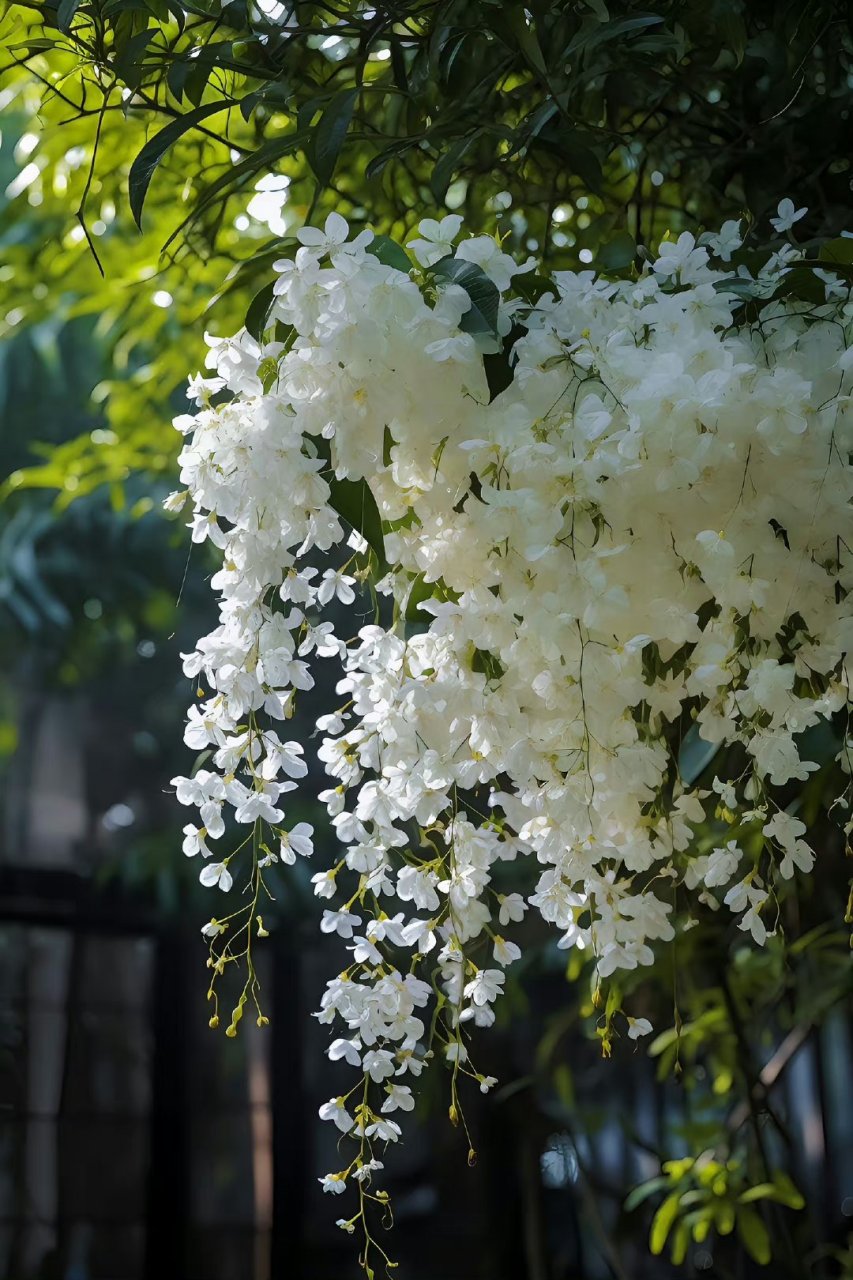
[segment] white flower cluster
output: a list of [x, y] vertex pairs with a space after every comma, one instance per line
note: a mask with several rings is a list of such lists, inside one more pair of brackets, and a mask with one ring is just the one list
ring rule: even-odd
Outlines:
[[[228, 1028], [232, 1035], [247, 999], [256, 995], [250, 940], [266, 864], [312, 854], [311, 828], [286, 823], [282, 800], [306, 771], [301, 746], [277, 734], [311, 680], [313, 654], [342, 662], [341, 705], [319, 721], [335, 853], [312, 880], [326, 908], [320, 928], [345, 940], [348, 967], [328, 985], [319, 1020], [337, 1029], [328, 1054], [358, 1069], [358, 1083], [320, 1112], [355, 1142], [348, 1167], [323, 1179], [326, 1191], [358, 1186], [359, 1210], [340, 1224], [349, 1231], [385, 1193], [371, 1191], [378, 1147], [401, 1135], [393, 1115], [414, 1106], [410, 1082], [438, 1052], [452, 1064], [452, 1119], [458, 1119], [457, 1075], [491, 1086], [468, 1059], [468, 1026], [488, 1026], [519, 944], [506, 938], [531, 907], [559, 930], [560, 946], [591, 950], [601, 977], [652, 962], [652, 943], [672, 939], [674, 890], [729, 909], [760, 944], [774, 928], [774, 886], [815, 861], [788, 792], [819, 766], [801, 755], [801, 734], [847, 706], [853, 618], [849, 511], [853, 487], [853, 309], [845, 281], [821, 270], [822, 304], [771, 301], [743, 315], [743, 286], [769, 298], [801, 254], [789, 240], [756, 273], [726, 265], [742, 240], [734, 222], [701, 246], [686, 232], [633, 281], [609, 282], [586, 270], [538, 283], [488, 236], [461, 240], [459, 217], [423, 222], [410, 261], [332, 214], [323, 230], [304, 228], [295, 257], [280, 261], [266, 341], [211, 339], [210, 376], [190, 384], [199, 412], [180, 419], [182, 481], [194, 505], [193, 538], [221, 548], [220, 623], [185, 660], [185, 672], [202, 684], [185, 733], [188, 746], [211, 755], [211, 767], [176, 781], [178, 800], [200, 809], [183, 848], [206, 859], [201, 882], [227, 889], [242, 858], [251, 906], [206, 926], [215, 974], [245, 956], [251, 975]], [[375, 621], [344, 638], [320, 614], [333, 599], [350, 606], [367, 578], [377, 590]], [[728, 776], [699, 791], [683, 764], [687, 744], [707, 759], [725, 743]], [[693, 829], [717, 814], [730, 828], [720, 847], [698, 857]], [[212, 854], [227, 811], [250, 832], [234, 854]], [[502, 388], [492, 396], [486, 370], [514, 338]], [[305, 558], [334, 549], [333, 567], [317, 571]], [[652, 1029], [646, 1020], [627, 1020], [631, 1038]]]

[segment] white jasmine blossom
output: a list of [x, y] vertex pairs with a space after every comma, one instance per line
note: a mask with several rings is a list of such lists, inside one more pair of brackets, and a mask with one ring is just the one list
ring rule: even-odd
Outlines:
[[[219, 622], [182, 661], [200, 693], [188, 713], [184, 740], [205, 767], [173, 780], [178, 803], [199, 811], [184, 829], [184, 853], [203, 856], [202, 884], [250, 891], [229, 922], [204, 925], [214, 982], [226, 964], [222, 953], [266, 890], [265, 869], [314, 855], [313, 827], [287, 819], [290, 794], [309, 771], [302, 744], [277, 736], [322, 661], [337, 664], [337, 697], [317, 721], [329, 828], [312, 881], [322, 931], [341, 940], [340, 972], [328, 982], [316, 1019], [329, 1033], [328, 1056], [356, 1079], [319, 1110], [347, 1139], [347, 1168], [320, 1181], [334, 1195], [381, 1172], [377, 1144], [397, 1141], [418, 1079], [434, 1060], [449, 1066], [453, 1118], [461, 1076], [487, 1092], [496, 1082], [471, 1063], [470, 1028], [490, 1026], [523, 943], [528, 910], [556, 929], [557, 946], [586, 953], [599, 979], [647, 965], [675, 936], [674, 889], [686, 894], [692, 926], [704, 910], [727, 910], [757, 946], [771, 935], [785, 881], [814, 867], [806, 822], [783, 809], [776, 788], [807, 779], [819, 764], [804, 757], [807, 730], [841, 717], [848, 703], [853, 563], [843, 532], [849, 527], [853, 321], [835, 278], [817, 279], [826, 303], [771, 299], [801, 251], [783, 244], [757, 273], [724, 269], [741, 243], [741, 223], [730, 221], [716, 234], [667, 241], [638, 279], [609, 282], [589, 271], [560, 273], [533, 309], [511, 292], [523, 269], [490, 237], [462, 238], [459, 215], [423, 221], [409, 249], [424, 272], [388, 266], [334, 213], [322, 229], [302, 228], [295, 256], [277, 262], [273, 319], [294, 331], [290, 342], [210, 338], [209, 377], [191, 380], [196, 414], [179, 416], [181, 488], [166, 504], [177, 511], [186, 499], [192, 537], [217, 547]], [[427, 270], [452, 253], [499, 291], [496, 334], [520, 326], [503, 391], [491, 396], [480, 342], [462, 325], [472, 300], [459, 285], [441, 283]], [[761, 326], [741, 324], [733, 283], [763, 305]], [[366, 625], [351, 606], [368, 580], [381, 606]], [[807, 211], [782, 200], [772, 227], [786, 233]], [[710, 820], [723, 827], [700, 855], [694, 830]], [[344, 478], [362, 497], [336, 510], [335, 482]], [[236, 831], [234, 853], [213, 863], [209, 845]], [[632, 1041], [652, 1032], [650, 1020], [625, 1016]], [[250, 974], [243, 1000], [258, 995]]]

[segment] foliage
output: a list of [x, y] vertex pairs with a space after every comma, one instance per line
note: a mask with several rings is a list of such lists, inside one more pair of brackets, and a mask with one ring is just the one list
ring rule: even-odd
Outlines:
[[[812, 231], [837, 234], [849, 199], [851, 114], [845, 110], [851, 61], [850, 13], [846, 4], [673, 0], [647, 11], [629, 0], [552, 0], [527, 6], [484, 0], [396, 3], [369, 10], [361, 4], [276, 4], [108, 0], [14, 3], [6, 0], [0, 72], [12, 140], [17, 127], [35, 142], [1, 220], [8, 327], [87, 312], [114, 344], [116, 366], [97, 391], [115, 441], [76, 440], [15, 482], [85, 490], [139, 468], [166, 471], [172, 457], [165, 425], [187, 368], [202, 357], [197, 335], [205, 318], [220, 331], [232, 332], [285, 238], [304, 220], [334, 207], [399, 239], [430, 208], [458, 207], [472, 230], [499, 228], [514, 249], [535, 248], [551, 266], [577, 265], [579, 253], [618, 269], [668, 227], [698, 226], [748, 207], [761, 217], [789, 190], [813, 208]], [[290, 180], [283, 208], [275, 191], [253, 192], [271, 174]], [[22, 235], [24, 201], [39, 211], [36, 236]], [[245, 212], [253, 193], [257, 219]]]

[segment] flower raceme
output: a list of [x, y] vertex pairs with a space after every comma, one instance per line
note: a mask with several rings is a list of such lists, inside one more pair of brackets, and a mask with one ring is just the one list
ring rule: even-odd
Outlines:
[[[358, 1207], [341, 1227], [364, 1226], [364, 1266], [375, 1249], [365, 1209], [388, 1201], [372, 1184], [425, 1064], [441, 1055], [451, 1067], [451, 1119], [459, 1119], [458, 1076], [492, 1086], [469, 1059], [470, 1026], [489, 1026], [519, 945], [510, 935], [531, 909], [559, 931], [559, 946], [587, 949], [600, 977], [651, 963], [653, 944], [673, 938], [673, 891], [729, 911], [758, 944], [773, 932], [779, 885], [815, 862], [805, 824], [788, 810], [791, 788], [820, 766], [802, 753], [802, 733], [823, 721], [837, 725], [848, 705], [853, 563], [846, 536], [852, 494], [853, 309], [846, 284], [829, 267], [812, 272], [818, 301], [779, 296], [801, 253], [790, 236], [754, 275], [733, 263], [742, 240], [736, 222], [698, 244], [686, 232], [633, 280], [607, 281], [589, 271], [534, 278], [488, 237], [461, 238], [458, 216], [423, 223], [408, 253], [331, 215], [323, 229], [305, 228], [294, 256], [277, 262], [274, 303], [262, 334], [210, 340], [209, 375], [190, 383], [197, 412], [180, 418], [182, 491], [167, 506], [193, 501], [192, 536], [219, 549], [219, 624], [183, 662], [204, 690], [189, 714], [185, 739], [208, 766], [175, 782], [178, 800], [200, 813], [185, 829], [184, 853], [204, 857], [203, 884], [249, 887], [248, 906], [205, 926], [214, 978], [241, 959], [249, 972], [228, 1033], [258, 992], [250, 948], [267, 866], [312, 855], [311, 827], [286, 821], [287, 795], [307, 771], [301, 744], [278, 737], [319, 657], [341, 663], [340, 702], [318, 721], [334, 856], [312, 876], [325, 932], [338, 934], [349, 961], [325, 992], [318, 1018], [333, 1031], [328, 1056], [356, 1073], [356, 1084], [320, 1110], [347, 1138], [346, 1166], [322, 1181], [327, 1192], [354, 1191]], [[321, 612], [352, 604], [365, 581], [374, 587], [375, 621], [342, 638]], [[697, 854], [695, 828], [720, 815], [727, 833], [711, 853]], [[848, 806], [844, 733], [830, 762], [840, 806]], [[728, 771], [705, 790], [693, 785], [719, 747]], [[216, 852], [229, 816], [247, 834], [227, 857]], [[785, 201], [774, 224], [787, 233], [801, 214]], [[630, 1039], [652, 1030], [647, 1019], [626, 1019]], [[520, 892], [504, 893], [506, 862]], [[307, 560], [331, 556], [322, 573]]]

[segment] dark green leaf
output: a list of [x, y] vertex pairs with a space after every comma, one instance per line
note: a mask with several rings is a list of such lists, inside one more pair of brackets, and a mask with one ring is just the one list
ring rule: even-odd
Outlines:
[[372, 179], [380, 175], [390, 161], [396, 157], [412, 149], [416, 145], [412, 139], [407, 138], [396, 142], [372, 158], [365, 168], [365, 178]]
[[248, 308], [245, 319], [245, 327], [248, 333], [260, 343], [262, 340], [274, 298], [274, 288], [275, 282], [273, 281], [264, 286], [256, 295]]
[[819, 256], [821, 261], [835, 265], [844, 265], [849, 266], [853, 265], [853, 238], [841, 237], [826, 242], [820, 247]]
[[547, 75], [547, 69], [540, 45], [533, 26], [528, 22], [525, 7], [520, 4], [513, 4], [507, 8], [502, 16], [503, 24], [522, 52], [528, 63], [538, 72], [542, 75]]
[[693, 723], [684, 737], [678, 757], [678, 766], [681, 779], [685, 785], [692, 785], [717, 754], [723, 744], [709, 742], [700, 736], [699, 726]]
[[512, 349], [515, 343], [526, 331], [522, 326], [514, 325], [504, 340], [500, 352], [484, 355], [483, 363], [490, 395], [490, 401], [494, 400], [501, 392], [511, 385], [513, 378], [513, 370], [511, 358]]
[[380, 573], [388, 567], [385, 557], [381, 520], [375, 500], [366, 480], [339, 479], [333, 476], [326, 477], [330, 487], [330, 504], [337, 514], [364, 537], [377, 558]]
[[431, 270], [438, 279], [451, 282], [463, 288], [471, 300], [471, 307], [462, 317], [460, 324], [462, 330], [471, 334], [487, 334], [496, 337], [500, 295], [495, 285], [477, 264], [449, 256], [436, 263]]
[[374, 256], [385, 265], [395, 268], [403, 272], [407, 273], [411, 270], [413, 265], [411, 260], [403, 247], [387, 235], [377, 235], [365, 250]]
[[738, 1207], [737, 1212], [737, 1232], [746, 1250], [753, 1259], [761, 1265], [767, 1265], [771, 1260], [772, 1254], [769, 1234], [763, 1221], [756, 1211], [747, 1207]]
[[546, 294], [554, 295], [555, 289], [553, 282], [546, 277], [533, 273], [528, 272], [514, 276], [513, 290], [530, 305], [534, 305]]
[[480, 130], [476, 130], [460, 140], [444, 152], [437, 162], [430, 177], [430, 188], [438, 205], [443, 203], [450, 183], [460, 163], [468, 151], [480, 136]]
[[156, 29], [152, 28], [141, 32], [129, 39], [115, 59], [114, 66], [117, 72], [128, 86], [132, 88], [138, 88], [144, 71], [143, 55], [148, 45], [157, 33]]
[[603, 244], [599, 250], [597, 256], [598, 262], [603, 269], [610, 271], [620, 271], [630, 266], [635, 260], [637, 252], [635, 241], [627, 231], [622, 231]]
[[311, 166], [320, 183], [325, 187], [331, 180], [352, 116], [359, 89], [341, 90], [332, 98], [314, 129], [309, 156]]
[[128, 183], [130, 207], [136, 224], [141, 228], [141, 218], [144, 202], [153, 173], [167, 151], [182, 135], [206, 117], [223, 110], [223, 102], [204, 104], [172, 121], [146, 142], [136, 157], [131, 167]]
[[406, 598], [405, 615], [405, 621], [412, 623], [426, 623], [430, 615], [421, 611], [420, 606], [423, 601], [430, 599], [438, 593], [438, 585], [434, 582], [427, 583], [423, 575], [420, 575], [413, 580]]
[[60, 0], [57, 10], [57, 25], [62, 32], [67, 32], [70, 28], [74, 16], [79, 7], [81, 0]]

